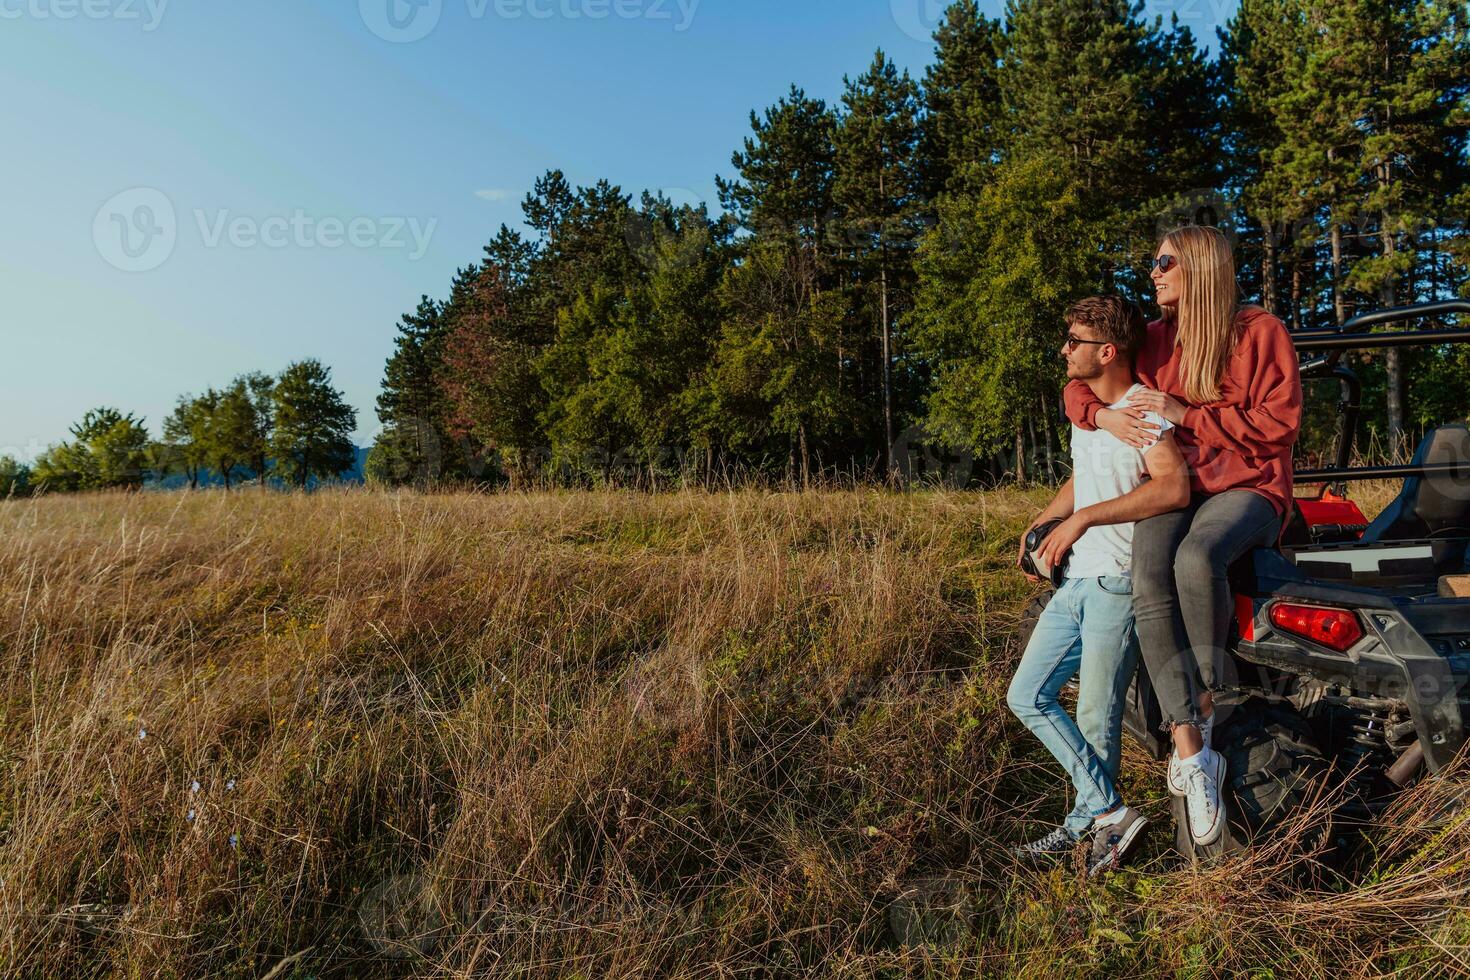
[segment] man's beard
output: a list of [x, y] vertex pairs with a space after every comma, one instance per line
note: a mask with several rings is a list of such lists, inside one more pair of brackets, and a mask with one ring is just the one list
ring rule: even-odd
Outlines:
[[1097, 379], [1103, 375], [1103, 369], [1101, 365], [1094, 365], [1090, 371], [1083, 367], [1075, 365], [1069, 362], [1068, 367], [1068, 374], [1069, 378], [1086, 382]]

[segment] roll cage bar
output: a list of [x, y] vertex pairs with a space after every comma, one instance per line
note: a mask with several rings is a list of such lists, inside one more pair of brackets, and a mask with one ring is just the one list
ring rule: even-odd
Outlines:
[[1354, 370], [1340, 362], [1343, 351], [1419, 346], [1470, 342], [1470, 327], [1373, 333], [1365, 332], [1379, 326], [1445, 314], [1470, 314], [1470, 300], [1449, 300], [1385, 309], [1355, 316], [1336, 328], [1291, 332], [1291, 337], [1299, 353], [1321, 352], [1301, 359], [1300, 373], [1303, 380], [1330, 377], [1338, 378], [1341, 394], [1337, 440], [1333, 467], [1297, 470], [1294, 478], [1300, 482], [1324, 482], [1337, 484], [1352, 480], [1398, 479], [1403, 477], [1464, 474], [1466, 468], [1456, 463], [1355, 467], [1349, 465], [1361, 415], [1361, 382]]

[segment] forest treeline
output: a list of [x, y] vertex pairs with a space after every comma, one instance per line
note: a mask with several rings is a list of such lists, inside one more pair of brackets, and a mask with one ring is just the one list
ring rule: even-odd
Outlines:
[[351, 438], [356, 425], [356, 412], [332, 384], [330, 369], [313, 358], [291, 364], [277, 376], [255, 371], [238, 377], [223, 388], [179, 396], [174, 409], [162, 422], [160, 439], [151, 437], [142, 419], [108, 406], [92, 409], [70, 428], [72, 438], [48, 447], [30, 466], [0, 455], [0, 499], [40, 492], [68, 492], [117, 488], [138, 489], [148, 480], [163, 481], [178, 475], [192, 489], [204, 482], [231, 486], [245, 481], [303, 488], [316, 481], [334, 479], [354, 466], [357, 452]]
[[[1055, 474], [1064, 442], [1058, 413], [1060, 312], [1076, 297], [1104, 289], [1146, 300], [1145, 265], [1162, 230], [1187, 222], [1220, 224], [1237, 243], [1245, 293], [1297, 329], [1327, 326], [1371, 308], [1466, 294], [1470, 246], [1467, 138], [1470, 110], [1470, 49], [1464, 4], [1402, 0], [1243, 0], [1207, 58], [1187, 28], [1142, 18], [1142, 5], [1116, 0], [1011, 0], [998, 21], [959, 0], [936, 31], [937, 54], [921, 80], [900, 71], [881, 50], [832, 106], [797, 87], [752, 118], [729, 178], [718, 178], [718, 211], [600, 182], [577, 187], [553, 169], [523, 201], [524, 230], [504, 226], [437, 299], [426, 296], [401, 321], [376, 408], [383, 426], [368, 459], [368, 478], [388, 482], [654, 481], [673, 476], [709, 481], [736, 471], [797, 483], [822, 473], [888, 480], [921, 459], [978, 480]], [[1388, 447], [1470, 407], [1470, 359], [1448, 347], [1359, 358], [1370, 424]], [[1304, 447], [1331, 427], [1334, 391], [1314, 397]]]

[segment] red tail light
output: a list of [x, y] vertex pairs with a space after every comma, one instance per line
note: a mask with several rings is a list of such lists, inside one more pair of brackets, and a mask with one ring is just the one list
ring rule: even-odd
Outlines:
[[1254, 607], [1250, 597], [1242, 594], [1234, 594], [1234, 608], [1237, 627], [1242, 640], [1251, 641], [1255, 640], [1254, 631]]
[[1274, 605], [1270, 612], [1271, 622], [1279, 629], [1308, 639], [1339, 652], [1345, 652], [1363, 638], [1364, 632], [1358, 617], [1351, 611], [1335, 608], [1282, 602]]

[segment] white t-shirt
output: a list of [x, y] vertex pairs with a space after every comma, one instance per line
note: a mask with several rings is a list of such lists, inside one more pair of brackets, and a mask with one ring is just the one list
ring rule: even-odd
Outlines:
[[[1147, 471], [1144, 461], [1146, 450], [1133, 447], [1100, 428], [1089, 431], [1073, 425], [1071, 432], [1075, 510], [1124, 495], [1140, 486]], [[1069, 579], [1130, 574], [1133, 522], [1094, 526], [1082, 535], [1073, 547], [1066, 574]], [[1159, 435], [1172, 428], [1172, 423], [1155, 413], [1146, 413], [1145, 420], [1159, 426]], [[1107, 407], [1115, 409], [1123, 407], [1134, 392], [1144, 386], [1135, 383], [1122, 399]]]

